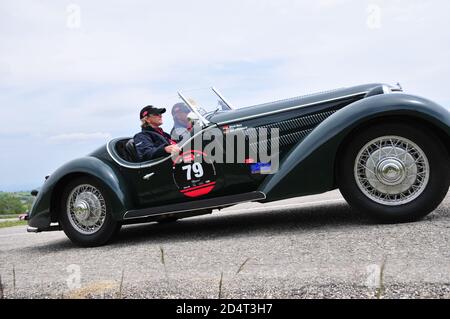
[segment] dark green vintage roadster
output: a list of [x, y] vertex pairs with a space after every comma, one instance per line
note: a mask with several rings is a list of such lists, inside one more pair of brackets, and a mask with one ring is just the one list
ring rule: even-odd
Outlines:
[[442, 201], [448, 192], [450, 181], [450, 112], [442, 106], [423, 98], [403, 93], [401, 87], [381, 84], [368, 84], [246, 107], [235, 108], [213, 87], [209, 99], [202, 99], [180, 92], [179, 96], [192, 111], [189, 115], [191, 126], [180, 141], [182, 153], [145, 162], [137, 162], [135, 146], [131, 138], [117, 138], [87, 156], [67, 163], [48, 177], [39, 191], [34, 192], [37, 197], [28, 218], [29, 222], [28, 231], [37, 232], [62, 229], [73, 242], [82, 246], [97, 246], [107, 243], [124, 224], [173, 221], [177, 219], [209, 213], [214, 209], [251, 201], [266, 202], [326, 192], [338, 188], [351, 206], [379, 222], [392, 223], [418, 220], [433, 211]]

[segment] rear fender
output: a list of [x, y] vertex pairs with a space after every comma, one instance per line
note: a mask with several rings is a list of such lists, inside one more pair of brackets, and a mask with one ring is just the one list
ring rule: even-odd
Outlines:
[[90, 176], [99, 180], [109, 191], [113, 216], [114, 219], [121, 220], [125, 211], [130, 207], [130, 200], [127, 195], [126, 184], [118, 170], [113, 168], [104, 162], [94, 157], [90, 156], [74, 160], [66, 164], [57, 170], [45, 181], [36, 198], [30, 213], [29, 226], [41, 229], [48, 228], [59, 212], [58, 210], [59, 206], [54, 204], [59, 202], [59, 198], [66, 184], [75, 178], [82, 176]]

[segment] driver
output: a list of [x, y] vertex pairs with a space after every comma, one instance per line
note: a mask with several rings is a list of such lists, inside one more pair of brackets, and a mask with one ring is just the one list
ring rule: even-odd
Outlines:
[[170, 134], [173, 139], [177, 141], [181, 141], [185, 137], [189, 136], [189, 131], [191, 127], [190, 122], [188, 118], [188, 114], [190, 113], [190, 109], [188, 107], [185, 103], [178, 103], [173, 106], [172, 113], [174, 124]]
[[139, 161], [146, 161], [165, 156], [167, 154], [179, 153], [181, 150], [175, 141], [171, 139], [170, 135], [163, 131], [160, 127], [163, 123], [162, 114], [166, 112], [166, 108], [158, 108], [150, 105], [143, 108], [140, 112], [141, 127], [142, 131], [134, 136], [134, 140]]

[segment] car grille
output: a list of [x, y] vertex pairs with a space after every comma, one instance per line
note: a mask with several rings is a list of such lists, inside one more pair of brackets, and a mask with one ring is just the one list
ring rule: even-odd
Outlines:
[[308, 127], [315, 126], [319, 124], [334, 113], [336, 111], [326, 111], [328, 112], [318, 113], [313, 115], [305, 116], [284, 121], [267, 125], [261, 126], [267, 128], [280, 128], [280, 135], [288, 131], [302, 129]]
[[[257, 127], [258, 129], [265, 128], [269, 130], [275, 128], [279, 128], [279, 144], [280, 148], [296, 144], [310, 134], [314, 128], [334, 113], [337, 111], [335, 110], [329, 111], [318, 113], [312, 115], [304, 116], [279, 122], [261, 126]], [[248, 131], [248, 133], [251, 138], [255, 138], [256, 131]], [[250, 143], [250, 147], [255, 148], [257, 143]], [[264, 141], [259, 140], [260, 143]], [[277, 142], [274, 139], [273, 142]], [[265, 145], [269, 143], [263, 143]], [[253, 139], [254, 141], [257, 139]]]

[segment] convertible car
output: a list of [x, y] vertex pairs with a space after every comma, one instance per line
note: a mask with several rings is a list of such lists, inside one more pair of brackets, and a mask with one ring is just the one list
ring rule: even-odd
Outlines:
[[[378, 222], [391, 223], [415, 221], [432, 212], [445, 199], [450, 183], [450, 113], [448, 109], [426, 99], [404, 93], [400, 85], [367, 84], [235, 109], [216, 89], [211, 88], [209, 99], [200, 99], [190, 93], [179, 92], [179, 97], [189, 108], [190, 128], [185, 131], [181, 153], [143, 162], [137, 160], [135, 145], [131, 137], [114, 139], [87, 156], [69, 162], [47, 177], [42, 187], [32, 193], [37, 196], [28, 218], [28, 232], [62, 230], [76, 245], [87, 246], [103, 245], [113, 238], [123, 224], [149, 222], [170, 222], [182, 218], [211, 213], [213, 209], [219, 209], [241, 203], [255, 201], [261, 203], [326, 192], [338, 188], [350, 205]], [[212, 142], [203, 136], [214, 129], [226, 136], [232, 134], [243, 137], [244, 149], [228, 143], [217, 143], [215, 150], [225, 154], [234, 153], [231, 161], [219, 161], [205, 144]], [[271, 161], [263, 160], [258, 156], [251, 156], [251, 149], [259, 148], [270, 139]], [[270, 129], [274, 134], [267, 134], [265, 138], [252, 138], [252, 133]], [[235, 155], [243, 155], [243, 161], [237, 161]], [[197, 145], [188, 149], [184, 145]]]

